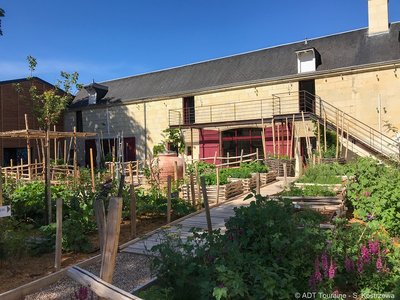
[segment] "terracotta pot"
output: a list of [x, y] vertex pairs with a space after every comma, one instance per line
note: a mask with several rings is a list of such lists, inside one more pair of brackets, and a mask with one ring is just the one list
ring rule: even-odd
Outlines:
[[178, 179], [184, 178], [183, 177], [183, 170], [184, 162], [183, 158], [177, 156], [175, 152], [170, 152], [168, 153], [162, 153], [158, 155], [159, 162], [158, 162], [160, 173], [160, 181], [162, 182], [166, 182], [167, 180], [168, 175], [170, 175], [174, 180], [174, 171], [175, 161], [177, 164], [177, 171]]

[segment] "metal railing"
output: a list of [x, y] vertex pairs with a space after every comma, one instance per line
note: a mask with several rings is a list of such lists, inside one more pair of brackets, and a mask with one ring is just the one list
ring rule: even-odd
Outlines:
[[188, 125], [193, 124], [198, 125], [210, 123], [239, 121], [252, 120], [269, 119], [281, 115], [297, 115], [303, 112], [306, 113], [308, 118], [310, 117], [322, 124], [325, 122], [331, 129], [339, 131], [337, 132], [346, 139], [355, 140], [367, 147], [374, 152], [389, 158], [399, 158], [399, 143], [386, 135], [323, 100], [318, 96], [305, 91], [282, 93], [274, 94], [271, 98], [204, 106], [193, 108], [189, 111], [181, 110], [169, 110], [169, 126]]

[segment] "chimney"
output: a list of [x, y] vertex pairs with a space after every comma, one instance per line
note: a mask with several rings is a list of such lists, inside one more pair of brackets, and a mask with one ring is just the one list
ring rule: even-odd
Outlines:
[[368, 0], [368, 12], [369, 32], [369, 36], [383, 33], [387, 33], [389, 31], [388, 10], [388, 0]]

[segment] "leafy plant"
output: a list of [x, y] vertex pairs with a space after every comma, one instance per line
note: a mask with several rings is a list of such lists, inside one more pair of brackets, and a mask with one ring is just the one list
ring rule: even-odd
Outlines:
[[341, 184], [341, 178], [340, 176], [345, 174], [345, 170], [344, 167], [336, 163], [331, 164], [321, 164], [308, 167], [305, 172], [303, 176], [296, 181], [303, 183], [308, 183], [329, 184]]
[[[297, 215], [291, 203], [284, 201], [271, 201], [258, 195], [255, 200], [247, 207], [235, 208], [235, 216], [229, 219], [226, 224], [227, 231], [223, 235], [218, 229], [211, 234], [194, 231], [194, 235], [185, 242], [173, 234], [164, 233], [164, 242], [151, 250], [157, 253], [153, 262], [153, 269], [156, 273], [160, 281], [160, 286], [172, 289], [173, 299], [208, 299], [214, 297], [222, 299], [291, 299], [294, 292], [307, 290], [307, 282], [312, 272], [312, 263], [315, 255], [320, 252], [324, 245], [325, 233], [319, 229], [314, 219], [304, 215]], [[298, 229], [301, 223], [303, 229]]]
[[336, 196], [336, 193], [331, 190], [327, 187], [323, 186], [311, 185], [313, 186], [306, 186], [303, 188], [296, 187], [291, 185], [290, 189], [284, 191], [279, 195], [284, 196], [300, 196], [305, 197], [320, 196], [331, 197]]

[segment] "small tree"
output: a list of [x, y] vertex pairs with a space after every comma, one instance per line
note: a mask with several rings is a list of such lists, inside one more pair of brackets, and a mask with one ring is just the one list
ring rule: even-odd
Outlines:
[[[4, 9], [0, 8], [0, 18], [5, 16], [5, 12]], [[3, 34], [1, 26], [1, 18], [0, 20], [0, 35], [4, 35]]]
[[[50, 160], [49, 133], [51, 126], [56, 124], [69, 103], [73, 99], [72, 90], [74, 88], [80, 88], [80, 85], [77, 83], [79, 75], [77, 72], [71, 74], [61, 71], [61, 77], [54, 86], [54, 88], [39, 92], [36, 86], [32, 84], [29, 90], [33, 107], [33, 113], [37, 120], [40, 126], [46, 130], [45, 147], [46, 152], [45, 163], [45, 201], [48, 213], [48, 222], [51, 223], [52, 219], [52, 212], [50, 186], [50, 168], [49, 170]], [[27, 60], [29, 64], [29, 68], [31, 73], [29, 78], [32, 78], [32, 74], [36, 70], [37, 62], [35, 58], [28, 55]]]

